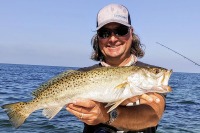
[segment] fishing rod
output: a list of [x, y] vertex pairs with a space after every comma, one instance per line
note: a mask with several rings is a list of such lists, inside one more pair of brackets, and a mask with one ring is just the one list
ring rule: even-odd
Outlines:
[[158, 44], [168, 49], [181, 56], [193, 63], [198, 66], [200, 66], [200, 64], [197, 63], [185, 56], [179, 53], [168, 47], [158, 42], [155, 42]]

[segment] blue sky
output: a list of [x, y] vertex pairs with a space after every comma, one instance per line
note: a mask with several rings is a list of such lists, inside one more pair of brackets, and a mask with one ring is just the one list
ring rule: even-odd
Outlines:
[[139, 60], [147, 63], [164, 67], [171, 69], [176, 72], [191, 72], [200, 73], [200, 67], [192, 63], [180, 56], [155, 43], [158, 42], [167, 46], [200, 64], [200, 14], [200, 0], [125, 0], [112, 0], [108, 1], [92, 0], [0, 0], [0, 63], [29, 64], [42, 65], [63, 66], [80, 67], [89, 66], [96, 63], [90, 59], [92, 48], [90, 42], [92, 37], [95, 33], [94, 31], [96, 24], [96, 14], [102, 7], [110, 3], [117, 3], [125, 5], [128, 8], [131, 15], [132, 23], [136, 34], [138, 34], [142, 43], [146, 46], [145, 50], [146, 54], [143, 58]]

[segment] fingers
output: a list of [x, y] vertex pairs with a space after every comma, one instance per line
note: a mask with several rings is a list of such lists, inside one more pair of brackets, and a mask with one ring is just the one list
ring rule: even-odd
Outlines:
[[123, 101], [120, 105], [128, 105], [130, 103], [134, 103], [139, 100], [139, 96], [134, 96], [134, 97], [126, 99], [127, 100]]
[[88, 108], [81, 106], [80, 106], [73, 104], [68, 104], [66, 109], [68, 109], [68, 108], [77, 112], [84, 113], [88, 113], [91, 109], [92, 108]]
[[78, 112], [87, 113], [91, 112], [92, 109], [96, 107], [98, 103], [95, 102], [90, 100], [84, 100], [81, 99], [77, 100], [72, 103], [67, 105], [67, 107]]
[[155, 101], [153, 102], [159, 103], [160, 101], [160, 99], [154, 94], [156, 93], [146, 93], [148, 94], [144, 94], [140, 96], [140, 99], [142, 99], [146, 101], [151, 103], [151, 102]]
[[83, 119], [84, 113], [81, 113], [80, 117], [78, 118]]
[[86, 120], [90, 119], [92, 115], [91, 114], [87, 114], [82, 112], [77, 111], [68, 107], [66, 109], [71, 113], [81, 120]]
[[67, 105], [66, 109], [73, 114], [79, 118], [83, 117], [82, 114], [82, 113], [87, 115], [88, 114], [99, 114], [100, 111], [97, 109], [96, 108], [98, 105], [99, 104], [95, 102], [90, 100], [80, 99], [75, 101], [74, 102]]
[[[103, 111], [100, 109], [104, 107], [103, 104], [98, 103], [98, 102], [91, 101], [85, 100], [88, 102], [86, 103], [82, 101], [77, 100], [75, 103], [74, 105], [74, 103], [68, 104], [66, 108], [67, 110], [78, 118], [85, 123], [89, 124], [90, 125], [95, 125], [101, 123], [104, 119], [104, 118], [101, 112]], [[104, 112], [106, 112], [105, 109]]]
[[94, 101], [83, 99], [80, 99], [76, 100], [72, 103], [77, 106], [81, 106], [87, 108], [91, 108], [95, 107], [96, 103]]

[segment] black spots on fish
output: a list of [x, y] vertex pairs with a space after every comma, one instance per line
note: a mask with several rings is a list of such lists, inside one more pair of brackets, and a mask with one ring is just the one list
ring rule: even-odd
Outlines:
[[12, 111], [17, 112], [26, 106], [28, 104], [25, 102], [16, 102], [18, 103], [7, 104], [2, 106], [3, 109], [6, 109], [7, 112], [11, 111], [9, 110], [14, 110]]
[[163, 71], [166, 71], [167, 69], [161, 67], [151, 66], [139, 66], [141, 67], [137, 66], [134, 66], [133, 69], [136, 70], [141, 70], [142, 69], [146, 71], [147, 73], [147, 71], [151, 73], [157, 74]]
[[67, 90], [69, 88], [73, 87], [71, 83], [67, 84], [68, 85], [64, 88]]
[[116, 74], [119, 75], [123, 73], [123, 72], [120, 71], [118, 67], [101, 67], [103, 68], [99, 68], [92, 70], [94, 71], [89, 71], [88, 74], [90, 79], [99, 79], [99, 77], [100, 77], [105, 80], [108, 80], [112, 78], [114, 74], [115, 76]]
[[79, 83], [77, 82], [75, 82], [73, 86], [75, 87], [79, 86]]
[[54, 89], [52, 89], [52, 93], [55, 93], [57, 91]]
[[81, 79], [83, 75], [84, 77], [85, 74], [83, 72], [82, 74], [78, 74], [74, 77], [77, 79]]
[[23, 102], [19, 102], [17, 106], [15, 108], [16, 112], [17, 111], [22, 108], [27, 104]]
[[37, 99], [35, 99], [32, 101], [38, 103], [39, 101], [38, 97]]
[[66, 82], [70, 84], [71, 84], [70, 87], [73, 86], [80, 84], [78, 83], [84, 82], [85, 79], [89, 77], [87, 76], [89, 76], [87, 72], [80, 72], [82, 73], [78, 73], [74, 75], [69, 77], [68, 80], [70, 82]]
[[52, 87], [45, 90], [41, 93], [38, 95], [37, 96], [38, 99], [42, 99], [51, 97], [51, 96], [56, 94], [57, 92], [54, 86], [52, 86]]
[[72, 81], [76, 81], [76, 77], [72, 77], [70, 80]]
[[141, 69], [141, 68], [137, 66], [134, 66], [132, 67], [133, 71], [137, 71]]

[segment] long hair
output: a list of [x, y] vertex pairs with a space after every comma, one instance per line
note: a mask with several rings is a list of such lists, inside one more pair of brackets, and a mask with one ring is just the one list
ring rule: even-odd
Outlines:
[[[132, 34], [133, 38], [131, 48], [131, 54], [134, 54], [136, 57], [141, 58], [143, 57], [145, 53], [143, 49], [143, 46], [145, 45], [141, 44], [139, 37], [134, 33]], [[96, 34], [92, 37], [91, 42], [91, 44], [93, 48], [93, 53], [92, 51], [91, 59], [97, 61], [104, 60], [104, 57], [100, 49], [99, 50], [98, 35]]]

